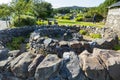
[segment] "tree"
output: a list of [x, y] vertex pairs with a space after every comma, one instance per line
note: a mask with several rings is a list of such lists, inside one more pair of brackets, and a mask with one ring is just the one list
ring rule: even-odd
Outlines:
[[70, 9], [66, 8], [60, 8], [56, 9], [58, 13], [63, 14], [65, 14], [70, 13]]
[[16, 15], [14, 16], [18, 16], [19, 20], [20, 23], [20, 16], [31, 10], [32, 0], [19, 0], [16, 2], [13, 1], [11, 4], [11, 8], [12, 12]]
[[51, 16], [52, 12], [53, 12], [52, 5], [50, 3], [46, 2], [40, 2], [42, 3], [38, 3], [34, 4], [34, 13], [37, 18], [41, 18], [44, 19]]
[[7, 27], [8, 27], [8, 21], [7, 23], [8, 19], [9, 15], [10, 17], [11, 12], [9, 6], [7, 4], [3, 4], [1, 5], [0, 6], [0, 16], [1, 18], [5, 18]]
[[101, 4], [97, 7], [97, 12], [98, 12], [104, 16], [105, 18], [106, 16], [108, 11], [108, 7], [113, 4], [119, 1], [120, 1], [120, 0], [105, 0], [105, 2]]

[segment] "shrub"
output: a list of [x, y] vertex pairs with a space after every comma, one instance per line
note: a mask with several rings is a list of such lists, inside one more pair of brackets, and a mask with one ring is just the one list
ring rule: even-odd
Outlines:
[[96, 20], [97, 22], [102, 21], [104, 17], [102, 15], [98, 14], [96, 14]]
[[59, 19], [59, 16], [54, 16], [55, 19]]
[[7, 43], [6, 46], [11, 50], [15, 50], [20, 49], [21, 42], [22, 44], [24, 42], [24, 38], [22, 37], [14, 37], [11, 42]]
[[67, 20], [70, 20], [70, 16], [65, 15], [63, 18]]
[[83, 35], [86, 35], [87, 33], [87, 31], [85, 30], [80, 30], [79, 33]]
[[99, 34], [92, 33], [91, 32], [90, 37], [95, 39], [96, 38], [101, 38], [101, 35]]
[[78, 17], [74, 20], [77, 21], [83, 21], [83, 17]]
[[40, 25], [44, 25], [44, 22], [40, 20], [39, 20], [35, 22], [37, 23], [35, 24]]
[[120, 50], [120, 44], [116, 45], [115, 45], [113, 49], [114, 50]]
[[12, 21], [14, 26], [19, 27], [24, 26], [28, 26], [29, 25], [30, 26], [35, 24], [36, 22], [36, 21], [35, 17], [26, 15], [21, 15], [19, 19], [18, 16], [15, 17], [13, 21]]
[[30, 44], [28, 42], [26, 45], [26, 49], [29, 49], [30, 48]]
[[92, 18], [92, 15], [88, 13], [87, 12], [84, 16], [84, 18]]
[[83, 17], [83, 14], [77, 14], [77, 17]]
[[59, 19], [64, 19], [64, 17], [62, 16], [60, 16]]

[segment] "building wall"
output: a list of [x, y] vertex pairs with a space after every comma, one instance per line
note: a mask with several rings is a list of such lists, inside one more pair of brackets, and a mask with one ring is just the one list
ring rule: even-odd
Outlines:
[[114, 30], [118, 31], [119, 36], [120, 34], [120, 8], [111, 8], [113, 9], [109, 9], [106, 23], [105, 27], [108, 27], [113, 29]]

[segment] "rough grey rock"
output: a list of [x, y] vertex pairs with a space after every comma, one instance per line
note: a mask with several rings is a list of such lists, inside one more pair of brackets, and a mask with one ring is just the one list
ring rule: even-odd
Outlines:
[[29, 76], [34, 76], [35, 72], [37, 66], [41, 63], [45, 56], [44, 56], [40, 54], [39, 53], [28, 67]]
[[20, 53], [21, 55], [20, 50], [12, 50], [14, 51], [9, 51], [8, 54], [9, 56], [14, 58], [20, 55]]
[[93, 47], [104, 49], [113, 49], [117, 44], [118, 46], [118, 38], [117, 37], [115, 38], [109, 38], [105, 39], [105, 38], [100, 39], [96, 39], [92, 42], [96, 42], [97, 44]]
[[12, 59], [10, 56], [8, 59], [0, 61], [0, 72], [3, 71], [8, 70], [6, 69], [10, 70], [7, 68], [11, 67], [9, 65], [9, 63]]
[[92, 54], [86, 51], [85, 51], [82, 53], [81, 53], [79, 57], [80, 61], [80, 65], [86, 76], [87, 77], [90, 79], [95, 80], [119, 80], [120, 78], [119, 79], [120, 73], [119, 75], [120, 69], [120, 53], [119, 53], [115, 51], [109, 50], [99, 49], [95, 48]]
[[73, 40], [78, 40], [79, 41], [83, 40], [83, 36], [78, 33], [73, 33], [72, 36], [73, 36]]
[[77, 53], [78, 54], [82, 52], [85, 48], [83, 50], [83, 46], [81, 42], [79, 41], [73, 40], [75, 41], [71, 41], [70, 40], [69, 45], [73, 51]]
[[0, 74], [0, 80], [2, 80], [3, 76], [4, 75]]
[[13, 76], [6, 76], [1, 79], [3, 80], [24, 80]]
[[6, 48], [2, 49], [0, 51], [0, 61], [8, 58], [8, 49]]
[[66, 80], [66, 79], [69, 80], [85, 80], [86, 79], [84, 75], [81, 70], [80, 66], [79, 65], [79, 59], [77, 55], [73, 52], [64, 52], [63, 57], [63, 65], [60, 70], [60, 72], [59, 72], [62, 77], [62, 78]]
[[61, 59], [58, 58], [57, 55], [48, 54], [45, 58], [38, 66], [35, 73], [35, 79], [38, 80], [46, 80], [54, 73], [58, 70], [61, 63]]
[[11, 70], [15, 76], [19, 77], [24, 79], [25, 78], [29, 75], [28, 72], [28, 67], [35, 57], [36, 56], [30, 53], [26, 52], [27, 53], [24, 53], [19, 56], [12, 61], [11, 62]]
[[89, 53], [86, 51], [81, 54], [80, 55], [80, 60], [81, 62], [80, 63], [81, 67], [84, 72], [86, 76], [87, 77], [92, 80], [111, 80], [109, 78], [109, 74], [105, 71], [107, 71], [104, 66], [100, 63], [98, 58], [94, 56], [93, 56]]
[[50, 42], [51, 44], [53, 40], [50, 38], [46, 39], [45, 39], [43, 43], [44, 43], [45, 47], [48, 47], [50, 44]]

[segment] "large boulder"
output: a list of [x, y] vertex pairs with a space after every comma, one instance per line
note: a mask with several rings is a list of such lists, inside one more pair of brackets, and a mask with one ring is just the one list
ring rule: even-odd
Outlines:
[[72, 36], [73, 36], [73, 40], [78, 40], [79, 41], [83, 40], [83, 36], [78, 33], [73, 33]]
[[0, 61], [3, 60], [7, 59], [8, 58], [8, 54], [9, 50], [6, 48], [4, 48], [0, 50]]
[[8, 70], [10, 66], [9, 67], [9, 63], [12, 59], [10, 56], [8, 59], [0, 61], [0, 72], [3, 71], [7, 71]]
[[38, 80], [46, 80], [53, 74], [59, 70], [59, 67], [61, 63], [61, 59], [60, 59], [56, 56], [58, 55], [48, 54], [45, 58], [38, 66], [35, 73], [35, 79]]
[[36, 56], [28, 52], [25, 53], [23, 53], [19, 56], [13, 60], [12, 60], [10, 64], [11, 66], [11, 70], [15, 76], [25, 79], [27, 76], [28, 78], [29, 73], [28, 75], [28, 67], [35, 57]]
[[93, 42], [94, 42], [98, 43], [93, 47], [95, 47], [103, 49], [113, 49], [118, 43], [118, 38], [116, 37], [114, 38], [108, 38], [104, 39], [106, 38], [98, 39], [93, 40]]
[[77, 53], [78, 55], [80, 53], [85, 49], [81, 42], [79, 41], [73, 40], [75, 41], [71, 41], [70, 40], [69, 45], [73, 51]]
[[59, 72], [63, 79], [64, 80], [64, 79], [67, 80], [65, 79], [70, 80], [85, 80], [86, 79], [84, 75], [81, 70], [80, 66], [79, 65], [79, 59], [77, 55], [73, 52], [64, 52], [63, 57], [63, 64], [60, 70], [60, 72]]
[[9, 51], [8, 54], [9, 56], [14, 58], [20, 55], [21, 54], [20, 50], [12, 50], [14, 51]]
[[36, 68], [39, 64], [43, 61], [44, 57], [42, 54], [38, 54], [32, 62], [28, 67], [29, 76], [34, 76]]
[[120, 71], [120, 53], [119, 53], [115, 51], [110, 50], [98, 49], [96, 48], [94, 49], [92, 54], [86, 51], [85, 51], [79, 55], [80, 61], [80, 65], [85, 74], [89, 79], [94, 80], [119, 80], [120, 78], [119, 79], [120, 73], [119, 75]]
[[12, 76], [5, 76], [0, 80], [22, 80], [22, 79]]

